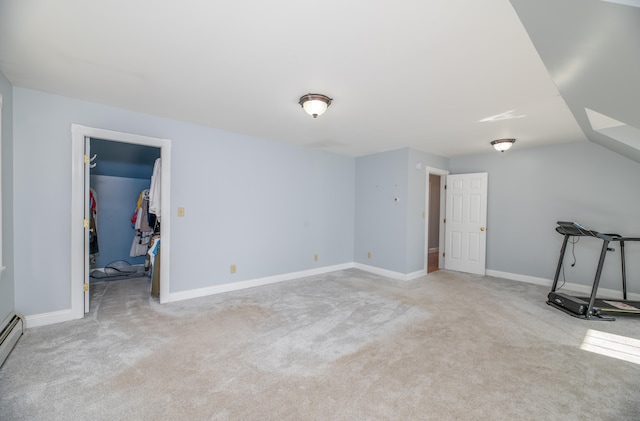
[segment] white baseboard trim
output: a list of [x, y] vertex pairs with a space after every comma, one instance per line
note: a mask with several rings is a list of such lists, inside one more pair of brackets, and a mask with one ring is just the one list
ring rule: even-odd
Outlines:
[[[551, 288], [554, 280], [511, 273], [492, 270], [486, 270], [487, 275], [511, 280], [545, 286]], [[574, 292], [588, 296], [591, 294], [591, 286], [572, 283], [565, 283], [562, 289]], [[597, 296], [601, 298], [622, 299], [622, 291], [603, 288], [598, 288], [598, 292]], [[640, 299], [640, 294], [634, 293], [627, 293], [627, 299], [635, 301]]]
[[426, 275], [426, 271], [422, 270], [407, 274], [402, 273], [388, 270], [372, 266], [359, 263], [353, 263], [354, 268], [358, 269], [378, 275], [390, 278], [396, 280], [404, 281], [408, 281], [413, 280]]
[[423, 269], [412, 273], [406, 274], [406, 280], [409, 281], [420, 278], [421, 277], [426, 276], [427, 272]]
[[189, 290], [172, 293], [169, 296], [169, 302], [173, 302], [239, 290], [291, 280], [306, 277], [342, 270], [349, 269], [354, 267], [353, 263], [341, 264], [314, 269], [271, 276], [236, 282]]
[[426, 275], [426, 271], [422, 270], [407, 274], [405, 274], [358, 263], [351, 262], [348, 263], [308, 270], [283, 274], [260, 278], [218, 285], [190, 290], [171, 293], [169, 301], [172, 302], [207, 296], [261, 286], [300, 278], [323, 274], [331, 272], [354, 268], [393, 279], [404, 281], [408, 281], [416, 279]]
[[26, 326], [28, 328], [30, 328], [48, 325], [73, 320], [75, 319], [71, 309], [64, 310], [25, 316]]

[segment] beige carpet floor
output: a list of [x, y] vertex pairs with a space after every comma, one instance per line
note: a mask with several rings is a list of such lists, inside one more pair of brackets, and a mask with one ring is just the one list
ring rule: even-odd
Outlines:
[[[507, 420], [640, 420], [640, 318], [620, 318], [614, 322], [588, 321], [573, 318], [545, 304], [547, 288], [495, 278], [440, 271], [412, 282], [398, 282], [353, 269], [256, 288], [163, 305], [148, 296], [148, 282], [143, 279], [96, 283], [92, 285], [92, 312], [82, 320], [29, 329], [0, 370], [0, 420]], [[587, 336], [602, 332], [626, 340], [625, 351], [635, 363], [580, 349]]]

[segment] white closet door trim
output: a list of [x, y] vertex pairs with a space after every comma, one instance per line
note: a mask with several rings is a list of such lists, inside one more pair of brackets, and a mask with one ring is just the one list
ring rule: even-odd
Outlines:
[[427, 256], [429, 249], [429, 218], [433, 215], [429, 215], [430, 183], [429, 177], [431, 174], [440, 176], [441, 178], [440, 192], [439, 231], [439, 250], [438, 259], [439, 261], [438, 268], [444, 268], [444, 263], [442, 255], [445, 248], [445, 234], [444, 217], [446, 209], [445, 208], [445, 191], [444, 186], [446, 183], [446, 176], [450, 174], [450, 171], [428, 166], [425, 168], [426, 172], [425, 210], [425, 226], [424, 265], [424, 271], [429, 277], [428, 270], [428, 256]]
[[171, 157], [171, 140], [151, 137], [84, 126], [72, 124], [71, 128], [72, 138], [72, 154], [71, 177], [72, 181], [71, 200], [71, 319], [78, 319], [84, 316], [84, 233], [83, 221], [84, 217], [84, 141], [86, 137], [103, 139], [160, 148], [162, 161], [161, 209], [162, 221], [162, 238], [160, 272], [161, 276], [160, 285], [160, 302], [165, 303], [170, 301], [170, 224], [171, 220], [170, 203]]

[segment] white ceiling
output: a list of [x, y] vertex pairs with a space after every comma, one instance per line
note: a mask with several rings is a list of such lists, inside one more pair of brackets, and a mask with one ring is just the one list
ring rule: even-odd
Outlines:
[[[403, 0], [394, 2], [375, 0], [272, 0], [188, 0], [182, 1], [132, 0], [0, 0], [0, 69], [14, 85], [232, 131], [353, 156], [407, 147], [447, 157], [489, 152], [491, 139], [517, 137], [516, 149], [587, 140], [555, 86], [509, 0]], [[325, 114], [314, 120], [296, 104], [300, 96], [309, 92], [326, 94], [335, 99]], [[521, 118], [486, 122], [480, 120], [510, 111]]]

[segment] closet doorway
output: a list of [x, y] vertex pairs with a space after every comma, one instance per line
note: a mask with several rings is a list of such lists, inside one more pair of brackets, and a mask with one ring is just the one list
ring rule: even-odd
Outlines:
[[[161, 139], [76, 125], [72, 125], [72, 234], [71, 244], [72, 248], [71, 307], [73, 318], [82, 318], [88, 309], [89, 269], [89, 205], [88, 196], [90, 181], [91, 152], [85, 153], [94, 138], [102, 142], [114, 142], [103, 146], [115, 145], [129, 152], [136, 151], [147, 151], [147, 148], [158, 150], [161, 158], [161, 174], [162, 172], [160, 214], [165, 216], [162, 220], [162, 237], [160, 250], [159, 281], [159, 298], [161, 303], [169, 302], [169, 286], [170, 210], [171, 152], [171, 140]], [[100, 165], [101, 158], [95, 157], [94, 162]], [[126, 158], [122, 156], [119, 160], [121, 167]]]
[[[89, 263], [90, 269], [89, 286], [90, 290], [95, 282], [102, 281], [107, 282], [135, 278], [150, 278], [152, 274], [151, 256], [147, 254], [157, 238], [161, 238], [161, 226], [154, 212], [149, 213], [150, 190], [156, 162], [160, 157], [160, 148], [148, 146], [92, 138], [87, 140], [86, 149], [90, 154], [89, 245]], [[156, 297], [158, 292], [156, 275], [151, 293]], [[152, 189], [156, 195], [158, 190]]]

